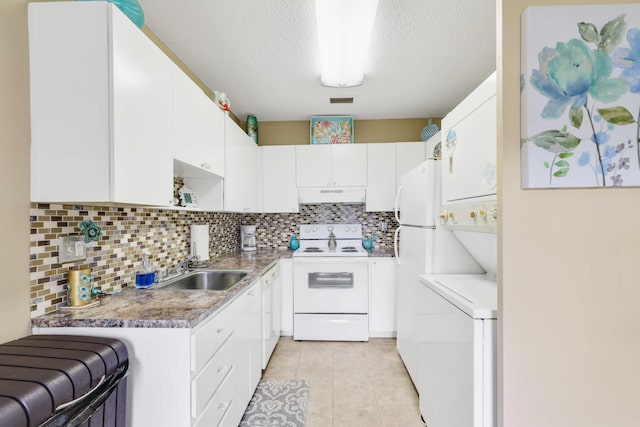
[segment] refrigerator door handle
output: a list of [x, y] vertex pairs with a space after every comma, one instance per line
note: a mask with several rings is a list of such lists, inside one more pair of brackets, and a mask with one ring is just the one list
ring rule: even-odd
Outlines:
[[401, 224], [399, 216], [399, 206], [400, 196], [403, 186], [399, 185], [396, 195], [394, 207], [394, 212], [396, 221], [400, 224]]
[[399, 256], [398, 237], [400, 230], [401, 227], [399, 226], [400, 227], [396, 228], [394, 235], [394, 248], [395, 258], [398, 265], [402, 264], [401, 263]]

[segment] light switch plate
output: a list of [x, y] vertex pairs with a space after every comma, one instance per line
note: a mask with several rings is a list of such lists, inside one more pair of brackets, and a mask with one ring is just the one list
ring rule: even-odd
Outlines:
[[59, 251], [59, 255], [60, 263], [64, 263], [73, 261], [82, 260], [86, 258], [86, 249], [84, 241], [82, 236], [65, 236], [60, 238]]

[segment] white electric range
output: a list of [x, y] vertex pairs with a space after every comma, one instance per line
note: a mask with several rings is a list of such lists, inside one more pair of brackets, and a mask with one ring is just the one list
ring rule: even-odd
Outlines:
[[[362, 228], [360, 224], [302, 224], [299, 233], [300, 248], [293, 253], [294, 316], [294, 340], [357, 341], [368, 341], [368, 252], [362, 248]], [[335, 248], [329, 243], [335, 241]]]

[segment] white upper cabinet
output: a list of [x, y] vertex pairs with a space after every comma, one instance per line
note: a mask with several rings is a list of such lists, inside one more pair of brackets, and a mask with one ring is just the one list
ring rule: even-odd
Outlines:
[[426, 160], [425, 143], [423, 142], [399, 142], [395, 144], [396, 148], [396, 186], [400, 185], [400, 180], [403, 175], [421, 163]]
[[220, 176], [224, 176], [224, 114], [204, 92], [177, 65], [172, 65], [173, 87], [173, 148], [174, 158], [186, 164]]
[[354, 186], [367, 186], [367, 144], [338, 144], [336, 145], [322, 145], [296, 146], [296, 167], [297, 187]]
[[367, 186], [367, 144], [340, 144], [331, 146], [331, 160], [332, 182], [332, 186]]
[[313, 146], [296, 146], [296, 179], [298, 187], [321, 187], [330, 186], [332, 181], [331, 172], [331, 145], [323, 145]]
[[259, 158], [258, 147], [248, 135], [227, 115], [225, 115], [225, 167], [224, 190], [224, 210], [235, 212], [258, 212], [258, 184]]
[[392, 211], [394, 208], [394, 201], [396, 190], [396, 144], [392, 143], [373, 143], [368, 145], [368, 175], [366, 197], [366, 211]]
[[31, 149], [31, 201], [115, 202], [154, 205], [169, 205], [173, 195], [173, 172], [171, 148], [171, 61], [113, 4], [100, 2], [29, 3], [29, 22], [32, 144]]
[[262, 195], [263, 197], [262, 212], [299, 212], [298, 195], [296, 184], [296, 151], [295, 146], [265, 146], [260, 148], [262, 155]]
[[394, 207], [396, 191], [402, 175], [425, 160], [425, 146], [423, 142], [401, 142], [399, 143], [376, 143], [368, 144], [368, 175], [366, 201], [366, 211], [393, 211]]

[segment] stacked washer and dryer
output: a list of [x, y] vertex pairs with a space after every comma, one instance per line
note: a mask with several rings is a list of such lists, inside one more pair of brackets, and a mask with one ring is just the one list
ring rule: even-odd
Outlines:
[[[419, 393], [421, 416], [428, 427], [495, 427], [497, 423], [496, 361], [497, 297], [497, 245], [496, 102], [496, 77], [495, 72], [442, 120], [441, 143], [442, 160], [438, 163], [439, 175], [436, 184], [435, 211], [433, 225], [411, 226], [405, 207], [404, 220], [402, 210], [404, 194], [400, 193], [400, 241], [398, 293], [398, 349]], [[418, 228], [434, 230], [421, 246], [429, 246], [427, 261], [419, 264], [422, 270], [416, 274], [409, 261], [416, 252], [416, 244], [407, 246], [406, 238]], [[407, 183], [412, 181], [410, 173], [402, 178]]]
[[420, 332], [418, 343], [421, 365], [419, 376], [421, 413], [428, 427], [495, 427], [497, 423], [497, 283], [497, 174], [496, 167], [497, 131], [496, 77], [495, 72], [442, 120], [442, 166], [441, 173], [442, 191], [440, 224], [454, 234], [485, 271], [485, 274], [440, 274], [422, 275], [419, 280], [424, 303], [419, 314]]

